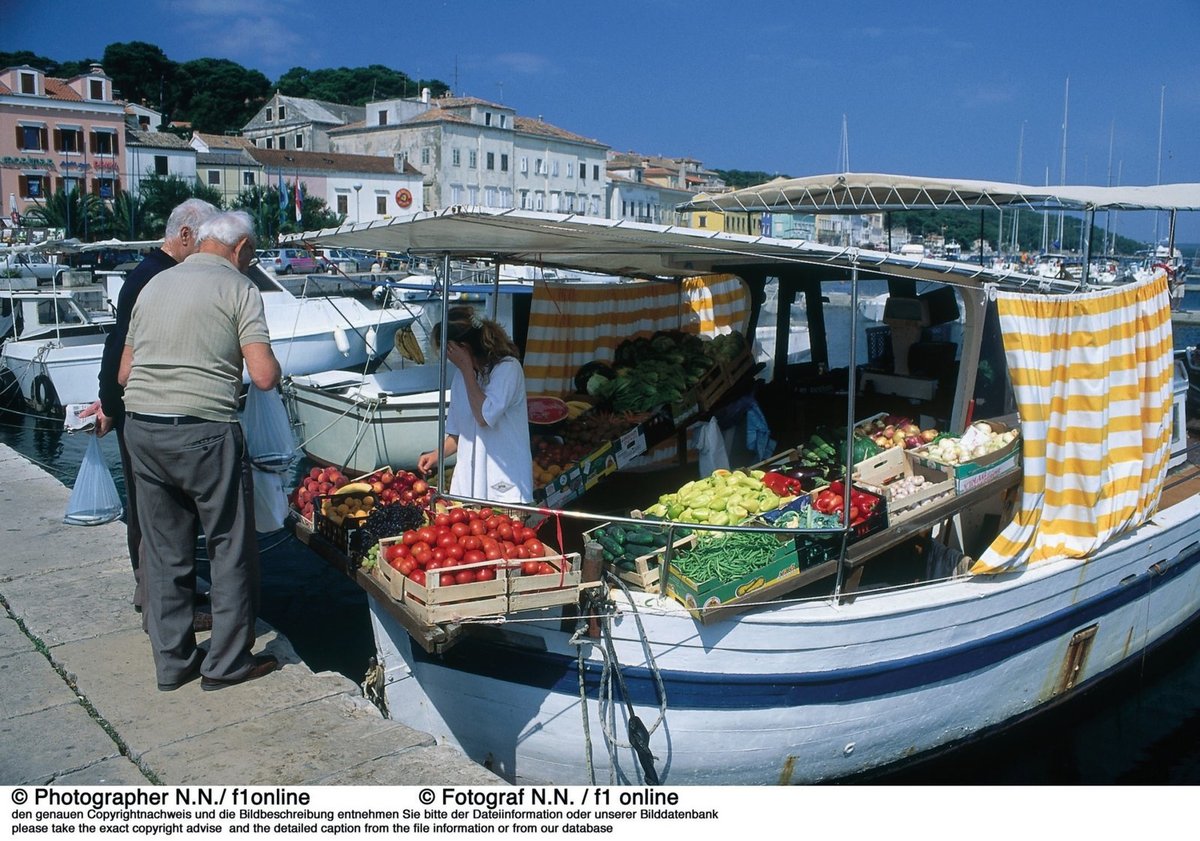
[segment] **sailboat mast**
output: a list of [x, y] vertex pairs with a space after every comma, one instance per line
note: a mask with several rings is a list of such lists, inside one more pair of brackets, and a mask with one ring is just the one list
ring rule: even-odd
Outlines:
[[[1065, 186], [1067, 155], [1067, 143], [1069, 100], [1069, 75], [1066, 80], [1064, 100], [1064, 116], [1062, 126], [1062, 144], [1060, 166], [1060, 186]], [[1056, 238], [1061, 249], [1064, 245], [1064, 211], [1059, 210]]]
[[[1161, 184], [1162, 147], [1165, 105], [1165, 85], [1162, 85], [1160, 93], [1160, 115], [1158, 137], [1156, 180], [1156, 186]], [[1156, 251], [1159, 244], [1159, 224], [1161, 212], [1156, 211], [1154, 215], [1155, 224], [1154, 229], [1154, 248]]]
[[[1112, 187], [1112, 170], [1113, 144], [1115, 123], [1115, 119], [1110, 122], [1110, 140], [1109, 149], [1106, 186]], [[1105, 214], [1105, 223], [1102, 244], [1102, 255], [1106, 255], [1110, 253], [1109, 238], [1109, 223], [1111, 211], [1106, 209]]]
[[[1018, 153], [1016, 182], [1019, 186], [1022, 182], [1023, 146], [1026, 121], [1023, 119], [1020, 131]], [[1014, 208], [1014, 219], [1012, 233], [1012, 253], [1019, 253], [1020, 247], [1018, 234], [1019, 230], [1019, 207]]]

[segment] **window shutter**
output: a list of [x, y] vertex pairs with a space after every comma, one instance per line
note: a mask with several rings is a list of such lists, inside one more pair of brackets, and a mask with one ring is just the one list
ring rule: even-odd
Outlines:
[[63, 139], [63, 133], [61, 129], [56, 128], [54, 131], [54, 147], [56, 151], [64, 152]]

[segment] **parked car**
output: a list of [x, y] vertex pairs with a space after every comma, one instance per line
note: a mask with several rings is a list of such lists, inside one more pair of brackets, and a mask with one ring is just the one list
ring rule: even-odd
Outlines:
[[52, 262], [43, 253], [28, 251], [10, 252], [0, 252], [0, 274], [13, 277], [32, 277], [40, 281], [47, 281], [52, 279], [66, 267]]
[[259, 264], [265, 268], [272, 270], [277, 274], [310, 273], [316, 271], [318, 267], [316, 260], [310, 253], [302, 249], [288, 248], [265, 249], [259, 257]]
[[352, 273], [361, 272], [370, 267], [368, 263], [365, 267], [356, 256], [348, 250], [339, 248], [317, 248], [316, 253], [321, 271]]

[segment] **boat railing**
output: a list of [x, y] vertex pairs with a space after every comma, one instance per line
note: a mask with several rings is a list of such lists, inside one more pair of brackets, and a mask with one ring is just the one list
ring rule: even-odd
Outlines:
[[665, 574], [659, 575], [658, 594], [666, 597], [668, 577], [665, 573], [674, 557], [678, 533], [696, 534], [705, 532], [720, 533], [761, 533], [777, 535], [791, 540], [807, 535], [840, 541], [840, 549], [836, 557], [831, 557], [828, 562], [836, 562], [839, 574], [832, 594], [836, 597], [841, 581], [840, 567], [847, 562], [847, 547], [854, 526], [844, 526], [837, 528], [810, 528], [790, 527], [773, 524], [728, 524], [724, 525], [665, 520], [640, 516], [636, 509], [626, 516], [549, 508], [532, 504], [500, 502], [439, 492], [440, 499], [466, 505], [486, 507], [499, 507], [511, 512], [521, 512], [531, 516], [584, 521], [598, 525], [609, 524], [644, 528], [649, 526], [666, 531], [666, 543], [660, 565]]

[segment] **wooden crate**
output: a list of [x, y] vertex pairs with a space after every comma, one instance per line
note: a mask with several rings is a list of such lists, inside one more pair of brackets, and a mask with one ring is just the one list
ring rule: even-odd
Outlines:
[[[901, 522], [917, 513], [923, 504], [946, 495], [954, 495], [956, 491], [954, 476], [949, 468], [941, 469], [931, 466], [936, 463], [928, 460], [925, 464], [917, 460], [906, 450], [894, 446], [878, 455], [858, 463], [855, 467], [854, 484], [886, 498], [889, 523]], [[914, 494], [895, 500], [889, 498], [888, 487], [898, 481], [917, 475], [923, 476], [925, 484]]]
[[506, 580], [508, 599], [508, 612], [514, 612], [570, 604], [577, 602], [582, 577], [580, 556], [577, 552], [563, 555], [554, 555], [530, 560], [548, 563], [555, 568], [556, 572], [534, 575], [520, 575], [519, 561], [509, 561]]
[[731, 388], [753, 370], [754, 364], [748, 345], [731, 361], [722, 361], [718, 364], [727, 383], [727, 388]]
[[409, 579], [393, 568], [381, 557], [370, 574], [374, 577], [381, 589], [397, 602], [403, 602], [405, 582]]
[[[626, 552], [623, 556], [623, 561], [634, 564], [635, 570], [622, 569], [616, 562], [610, 562], [610, 568], [633, 589], [648, 592], [657, 592], [660, 579], [660, 562], [665, 549], [661, 547], [651, 552], [639, 555]], [[667, 523], [654, 520], [645, 520], [641, 528], [666, 532]], [[687, 540], [687, 527], [677, 523], [676, 533], [682, 534], [674, 542], [673, 546], [677, 548], [685, 544]], [[611, 524], [605, 523], [583, 532], [585, 543], [595, 531], [609, 528]], [[634, 517], [638, 518], [638, 512], [634, 512]]]
[[[463, 565], [426, 572], [426, 583], [422, 585], [410, 579], [404, 582], [402, 604], [419, 621], [427, 625], [432, 625], [464, 619], [504, 615], [508, 610], [506, 561], [485, 561], [480, 563]], [[445, 584], [445, 576], [467, 570], [477, 570], [486, 567], [496, 568], [497, 576], [495, 580], [462, 584]]]

